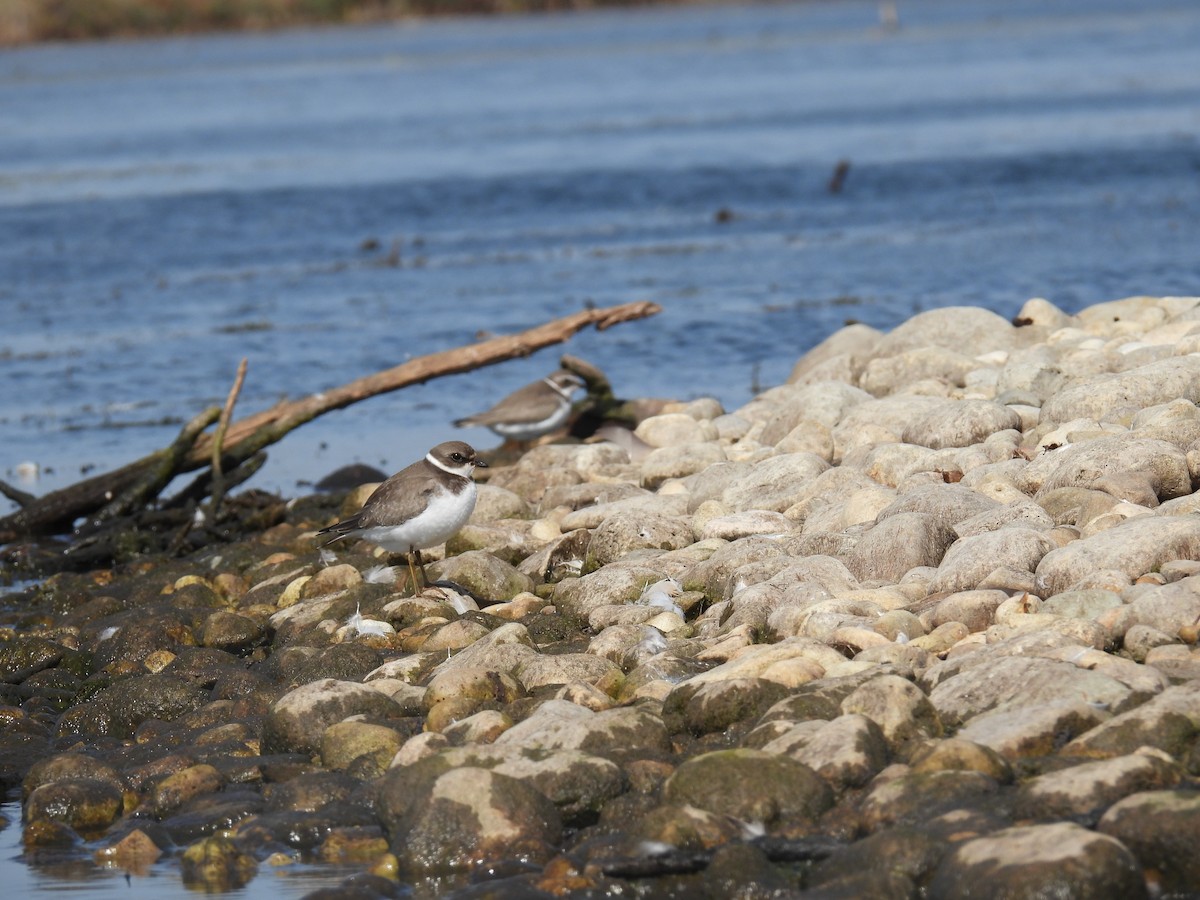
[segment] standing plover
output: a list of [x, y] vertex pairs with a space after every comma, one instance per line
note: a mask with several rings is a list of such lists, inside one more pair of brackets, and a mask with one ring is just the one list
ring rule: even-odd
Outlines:
[[470, 445], [460, 441], [450, 441], [439, 444], [428, 452], [425, 457], [387, 479], [369, 497], [360, 512], [344, 520], [322, 529], [317, 533], [334, 535], [325, 545], [345, 537], [357, 537], [371, 542], [391, 552], [406, 553], [414, 590], [417, 582], [412, 558], [421, 569], [423, 583], [428, 584], [419, 550], [442, 544], [466, 524], [476, 504], [476, 485], [471, 477], [476, 467], [487, 467]]
[[555, 430], [566, 422], [571, 410], [572, 392], [585, 386], [583, 379], [568, 370], [558, 370], [546, 377], [523, 387], [503, 399], [487, 411], [455, 421], [455, 425], [460, 427], [474, 425], [486, 426], [501, 437], [520, 442], [526, 442]]

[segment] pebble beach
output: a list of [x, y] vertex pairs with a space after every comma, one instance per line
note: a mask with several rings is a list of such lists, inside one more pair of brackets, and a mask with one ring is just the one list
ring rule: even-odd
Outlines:
[[956, 306], [919, 313], [886, 334], [863, 324], [845, 326], [796, 361], [788, 381], [729, 411], [713, 398], [662, 404], [619, 442], [547, 443], [487, 472], [471, 522], [430, 558], [434, 586], [414, 595], [403, 562], [362, 542], [320, 549], [315, 532], [361, 506], [373, 484], [340, 496], [299, 497], [249, 539], [81, 574], [60, 574], [3, 601], [0, 632], [0, 780], [20, 794], [26, 862], [54, 856], [131, 873], [165, 862], [185, 887], [218, 893], [242, 888], [275, 867], [344, 864], [343, 884], [311, 893], [315, 897], [1029, 897], [1123, 898], [1188, 896], [1200, 883], [1200, 494], [1200, 297], [1131, 297], [1069, 313], [1032, 298], [1011, 321], [983, 308]]

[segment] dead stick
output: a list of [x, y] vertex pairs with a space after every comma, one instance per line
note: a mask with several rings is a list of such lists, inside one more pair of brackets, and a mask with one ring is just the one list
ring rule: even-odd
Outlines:
[[221, 458], [224, 445], [224, 440], [232, 415], [233, 409], [241, 390], [245, 377], [248, 364], [247, 358], [243, 358], [238, 367], [236, 376], [221, 412], [213, 439], [213, 445], [211, 461], [212, 475], [212, 515], [215, 520], [218, 516], [225, 489]]

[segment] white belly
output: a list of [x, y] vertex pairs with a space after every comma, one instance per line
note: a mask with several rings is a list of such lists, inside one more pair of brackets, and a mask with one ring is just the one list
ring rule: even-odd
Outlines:
[[461, 493], [453, 494], [447, 491], [437, 496], [421, 514], [401, 524], [393, 526], [378, 526], [363, 530], [359, 536], [391, 552], [406, 553], [413, 549], [424, 549], [444, 543], [467, 523], [475, 506], [476, 498], [476, 485], [471, 481]]
[[565, 404], [551, 416], [537, 422], [519, 423], [495, 424], [488, 426], [492, 431], [503, 437], [519, 441], [526, 441], [548, 433], [564, 424], [570, 415], [571, 409], [570, 404]]

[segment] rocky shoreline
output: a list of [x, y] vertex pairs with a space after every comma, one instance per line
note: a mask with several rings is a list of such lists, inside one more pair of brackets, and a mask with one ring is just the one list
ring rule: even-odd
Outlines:
[[317, 549], [313, 533], [366, 498], [304, 498], [290, 504], [284, 521], [243, 542], [206, 548], [183, 560], [147, 560], [112, 571], [56, 575], [34, 591], [5, 598], [0, 623], [0, 778], [22, 797], [26, 860], [65, 855], [136, 873], [169, 857], [186, 885], [214, 892], [243, 886], [267, 866], [345, 863], [347, 881], [311, 896], [592, 897], [1114, 897], [1183, 896], [1200, 886], [1200, 515], [1200, 298], [1135, 297], [1069, 314], [1031, 299], [1012, 323], [979, 308], [923, 312], [888, 334], [850, 325], [799, 359], [788, 383], [727, 414], [713, 399], [673, 405], [638, 425], [636, 442], [538, 446], [482, 484], [476, 513], [429, 573], [465, 589], [406, 590], [406, 572], [358, 543], [333, 555]]

